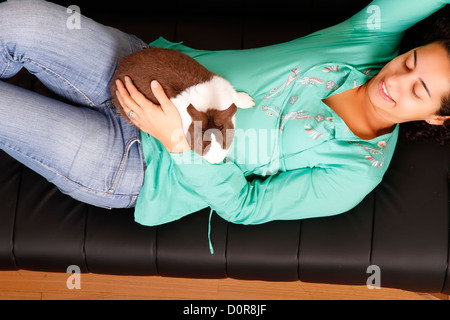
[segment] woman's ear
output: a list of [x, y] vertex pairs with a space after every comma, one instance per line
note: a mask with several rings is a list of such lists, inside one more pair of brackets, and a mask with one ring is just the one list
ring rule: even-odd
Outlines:
[[427, 120], [425, 120], [428, 124], [435, 125], [443, 125], [445, 121], [450, 119], [450, 116], [436, 116]]

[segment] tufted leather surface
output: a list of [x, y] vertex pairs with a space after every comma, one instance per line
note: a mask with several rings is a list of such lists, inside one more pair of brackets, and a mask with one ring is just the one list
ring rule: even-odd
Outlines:
[[[134, 222], [132, 210], [105, 210], [80, 203], [62, 194], [44, 179], [0, 151], [0, 270], [26, 269], [65, 272], [69, 265], [78, 265], [83, 272], [181, 277], [254, 279], [352, 284], [365, 284], [368, 278], [367, 267], [375, 264], [381, 268], [381, 286], [418, 291], [450, 293], [448, 277], [449, 237], [449, 187], [448, 172], [450, 160], [450, 149], [431, 142], [409, 142], [401, 138], [392, 163], [381, 185], [354, 209], [344, 214], [328, 218], [274, 222], [256, 226], [231, 225], [214, 214], [212, 221], [212, 238], [215, 254], [210, 256], [207, 239], [209, 210], [204, 210], [172, 223], [157, 227], [144, 227]], [[339, 7], [334, 1], [293, 3], [289, 12], [271, 10], [259, 4], [256, 11], [243, 4], [237, 14], [238, 1], [220, 2], [219, 9], [208, 8], [208, 3], [199, 1], [196, 5], [181, 4], [177, 12], [145, 3], [137, 15], [135, 8], [98, 7], [91, 4], [80, 5], [83, 14], [136, 35], [148, 42], [161, 35], [172, 41], [183, 41], [187, 45], [199, 48], [217, 50], [255, 47], [293, 39], [338, 22], [364, 7], [369, 1], [343, 1]], [[46, 94], [50, 94], [31, 75], [21, 72], [9, 82]], [[311, 13], [304, 19], [297, 19], [300, 9]], [[64, 1], [54, 1], [69, 6]]]

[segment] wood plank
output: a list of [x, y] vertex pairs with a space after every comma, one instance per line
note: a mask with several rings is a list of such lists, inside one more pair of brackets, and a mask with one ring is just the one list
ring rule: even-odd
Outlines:
[[371, 290], [364, 286], [353, 286], [296, 282], [286, 282], [251, 281], [231, 279], [193, 279], [160, 277], [124, 276], [93, 274], [80, 274], [81, 289], [68, 290], [66, 282], [70, 274], [19, 270], [20, 271], [0, 271], [0, 299], [57, 300], [75, 299], [92, 300], [136, 300], [140, 299], [163, 300], [201, 300], [205, 299], [210, 300], [426, 300], [440, 298], [448, 299], [448, 295], [425, 294], [395, 289], [385, 288]]

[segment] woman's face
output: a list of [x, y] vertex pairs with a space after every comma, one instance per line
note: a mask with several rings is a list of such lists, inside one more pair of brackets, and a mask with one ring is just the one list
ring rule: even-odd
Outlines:
[[395, 123], [401, 123], [411, 121], [427, 120], [431, 123], [445, 119], [437, 116], [441, 103], [442, 98], [448, 96], [450, 89], [450, 60], [444, 47], [438, 43], [433, 43], [426, 46], [416, 48], [392, 60], [373, 78], [369, 81], [367, 91], [369, 99], [378, 115], [388, 121]]

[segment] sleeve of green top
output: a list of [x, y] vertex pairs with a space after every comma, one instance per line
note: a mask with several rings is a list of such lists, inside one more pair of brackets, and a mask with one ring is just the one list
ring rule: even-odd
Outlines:
[[320, 30], [302, 39], [298, 39], [299, 44], [305, 39], [313, 44], [325, 45], [328, 53], [335, 57], [344, 56], [347, 61], [351, 61], [353, 65], [365, 64], [369, 61], [372, 63], [379, 63], [383, 64], [398, 55], [398, 47], [406, 30], [418, 22], [426, 18], [450, 2], [449, 0], [374, 0], [362, 10], [343, 22], [325, 29]]
[[180, 154], [171, 154], [172, 158], [176, 164], [178, 178], [180, 182], [196, 192], [213, 209], [223, 218], [229, 222], [243, 224], [259, 224], [276, 220], [291, 220], [334, 215], [345, 212], [354, 207], [380, 182], [381, 178], [362, 175], [349, 167], [341, 166], [326, 168], [304, 168], [275, 174], [262, 180], [258, 179], [248, 182], [242, 172], [234, 163], [210, 164], [191, 151]]
[[423, 19], [427, 17], [450, 2], [449, 0], [374, 0], [362, 10], [349, 19], [356, 31], [365, 31], [373, 33], [401, 33]]

